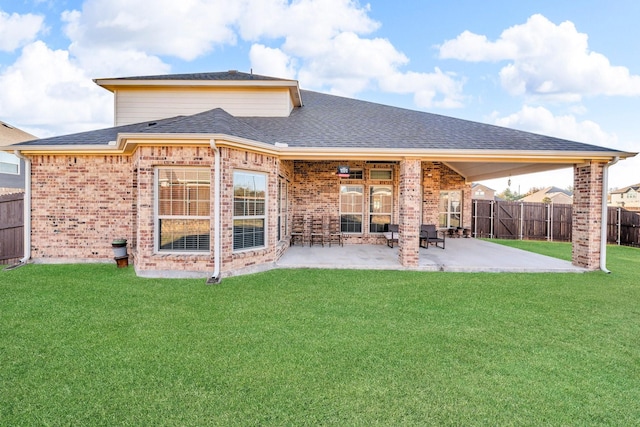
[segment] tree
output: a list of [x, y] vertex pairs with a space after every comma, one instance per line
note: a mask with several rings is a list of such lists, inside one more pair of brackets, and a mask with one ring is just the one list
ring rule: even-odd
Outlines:
[[519, 199], [522, 197], [516, 192], [512, 192], [510, 188], [506, 188], [503, 192], [497, 194], [497, 196], [505, 200], [512, 201], [514, 201]]

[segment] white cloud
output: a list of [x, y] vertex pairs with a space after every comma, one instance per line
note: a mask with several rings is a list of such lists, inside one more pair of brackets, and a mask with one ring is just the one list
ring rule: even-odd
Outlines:
[[85, 73], [71, 62], [67, 51], [59, 50], [51, 50], [40, 40], [24, 47], [18, 60], [0, 74], [0, 85], [3, 89], [3, 94], [0, 98], [0, 116], [12, 123], [20, 124], [20, 128], [28, 132], [41, 137], [105, 127], [112, 125], [112, 98], [110, 94], [94, 84]]
[[448, 108], [460, 106], [461, 83], [452, 76], [441, 73], [404, 73], [399, 70], [410, 61], [386, 39], [364, 37], [379, 28], [380, 24], [369, 17], [369, 5], [362, 6], [355, 0], [240, 0], [232, 2], [221, 0], [193, 0], [187, 1], [159, 0], [150, 8], [147, 0], [86, 0], [81, 11], [68, 11], [63, 14], [67, 36], [71, 39], [70, 52], [81, 66], [93, 75], [135, 75], [170, 72], [161, 56], [172, 56], [189, 61], [208, 54], [217, 46], [234, 45], [238, 38], [255, 42], [248, 53], [255, 73], [300, 79], [304, 86], [347, 96], [375, 87], [395, 93], [413, 93], [416, 104], [421, 107], [437, 106]]
[[[191, 0], [156, 0], [152, 5], [146, 0], [83, 0], [80, 10], [68, 10], [59, 15], [70, 44], [66, 50], [52, 50], [42, 41], [33, 41], [38, 33], [43, 34], [43, 18], [28, 20], [22, 15], [24, 33], [14, 32], [10, 38], [0, 36], [1, 49], [24, 48], [15, 63], [1, 70], [0, 84], [7, 89], [0, 100], [0, 114], [38, 136], [75, 132], [110, 125], [112, 116], [112, 95], [93, 84], [92, 78], [171, 73], [170, 56], [187, 62], [203, 58], [215, 60], [215, 50], [234, 46], [239, 40], [253, 42], [248, 55], [255, 73], [288, 78], [298, 78], [303, 87], [351, 96], [368, 89], [380, 89], [391, 93], [412, 94], [416, 105], [422, 108], [436, 107], [453, 108], [462, 105], [462, 79], [437, 69], [431, 73], [404, 71], [410, 60], [388, 40], [371, 36], [381, 25], [369, 16], [369, 5], [362, 5], [356, 0]], [[0, 17], [2, 23], [18, 18], [5, 14]]]
[[337, 94], [350, 96], [366, 89], [375, 81], [394, 74], [400, 66], [406, 64], [408, 60], [405, 55], [397, 51], [387, 39], [364, 39], [353, 33], [342, 33], [328, 41], [326, 50], [305, 58], [299, 73], [299, 77], [304, 84], [319, 88], [330, 88], [330, 91]]
[[44, 17], [32, 14], [26, 14], [22, 15], [15, 13], [9, 15], [0, 9], [0, 51], [12, 52], [17, 49], [33, 41], [40, 32], [44, 31]]
[[385, 91], [393, 93], [414, 93], [414, 102], [418, 107], [423, 108], [439, 107], [440, 108], [458, 108], [462, 106], [463, 97], [462, 94], [463, 82], [454, 78], [455, 76], [444, 73], [437, 67], [433, 73], [426, 73], [408, 72], [406, 73], [396, 72], [381, 78], [381, 88]]
[[596, 123], [589, 120], [579, 121], [572, 115], [562, 115], [556, 116], [550, 111], [543, 107], [533, 107], [525, 105], [520, 111], [505, 117], [500, 117], [494, 113], [493, 121], [496, 125], [518, 129], [565, 139], [603, 146], [614, 147], [618, 144], [618, 139], [616, 135], [607, 133]]
[[549, 97], [555, 100], [572, 102], [579, 101], [583, 95], [599, 95], [640, 96], [640, 76], [631, 74], [626, 67], [611, 65], [608, 59], [600, 53], [590, 51], [588, 47], [588, 36], [577, 31], [573, 23], [566, 21], [558, 25], [554, 24], [545, 17], [538, 14], [530, 17], [525, 24], [514, 26], [505, 30], [495, 42], [488, 41], [486, 37], [466, 31], [453, 40], [447, 41], [440, 46], [440, 57], [479, 62], [483, 61], [492, 62], [505, 60], [513, 61], [500, 70], [501, 85], [512, 95], [532, 95]]
[[255, 44], [251, 47], [249, 55], [252, 68], [257, 74], [283, 78], [295, 79], [296, 72], [294, 60], [281, 50], [267, 47], [261, 44]]
[[168, 55], [189, 61], [210, 52], [216, 44], [235, 44], [236, 36], [230, 25], [237, 21], [244, 2], [232, 2], [221, 0], [155, 0], [152, 4], [147, 0], [86, 0], [81, 11], [69, 11], [63, 16], [67, 23], [65, 31], [74, 44], [82, 46], [85, 50], [89, 48], [107, 48], [116, 50], [141, 51], [151, 55]]

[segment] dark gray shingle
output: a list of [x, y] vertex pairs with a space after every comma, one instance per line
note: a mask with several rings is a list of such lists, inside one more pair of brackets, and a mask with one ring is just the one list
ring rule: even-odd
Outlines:
[[[304, 106], [293, 110], [289, 117], [234, 117], [219, 108], [190, 116], [183, 116], [143, 123], [32, 141], [20, 145], [67, 145], [90, 144], [103, 145], [116, 139], [118, 133], [141, 133], [170, 134], [183, 133], [199, 134], [220, 133], [272, 144], [276, 142], [285, 143], [292, 147], [341, 148], [379, 148], [405, 150], [492, 150], [519, 151], [523, 150], [613, 152], [618, 151], [598, 146], [455, 118], [309, 91], [301, 91]], [[205, 73], [209, 75], [217, 75], [226, 73]], [[172, 75], [175, 80], [180, 76]]]

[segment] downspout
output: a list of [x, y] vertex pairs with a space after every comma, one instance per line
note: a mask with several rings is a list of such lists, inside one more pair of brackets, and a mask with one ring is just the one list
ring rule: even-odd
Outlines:
[[207, 280], [206, 284], [219, 284], [221, 281], [221, 251], [220, 208], [220, 184], [221, 180], [220, 159], [220, 152], [215, 144], [215, 140], [211, 138], [210, 143], [211, 147], [214, 153], [214, 271], [211, 277]]
[[619, 161], [619, 157], [616, 157], [604, 166], [603, 171], [602, 203], [601, 220], [601, 231], [600, 254], [600, 269], [609, 275], [610, 271], [606, 267], [606, 251], [608, 232], [607, 234], [608, 216], [607, 196], [608, 192], [608, 171], [609, 167], [614, 165]]
[[19, 150], [15, 150], [14, 154], [19, 158], [25, 162], [25, 190], [23, 207], [24, 211], [23, 215], [24, 223], [23, 229], [24, 233], [24, 257], [20, 259], [20, 264], [26, 264], [31, 257], [31, 181], [31, 162], [29, 158], [21, 154]]

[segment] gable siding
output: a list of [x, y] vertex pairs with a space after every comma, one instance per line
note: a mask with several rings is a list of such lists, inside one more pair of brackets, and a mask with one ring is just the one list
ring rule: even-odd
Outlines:
[[222, 108], [232, 115], [240, 117], [287, 117], [293, 108], [288, 89], [270, 89], [250, 90], [244, 89], [196, 88], [164, 89], [158, 89], [121, 89], [116, 92], [115, 101], [115, 125], [118, 126], [178, 116], [185, 116], [195, 114], [216, 108]]

